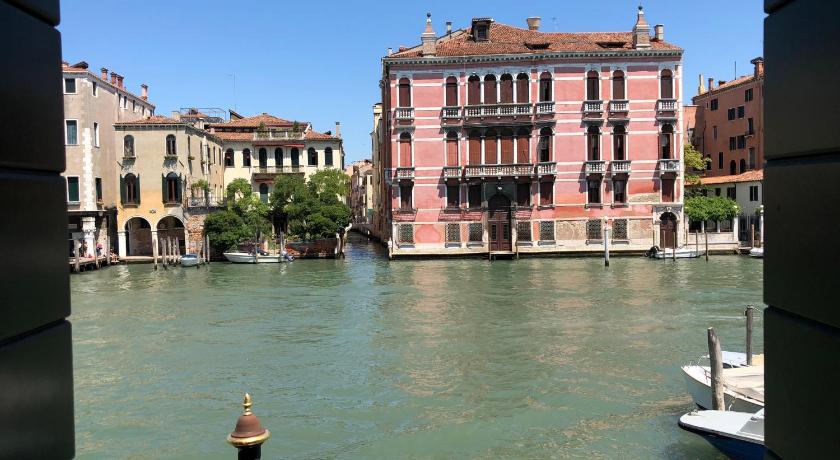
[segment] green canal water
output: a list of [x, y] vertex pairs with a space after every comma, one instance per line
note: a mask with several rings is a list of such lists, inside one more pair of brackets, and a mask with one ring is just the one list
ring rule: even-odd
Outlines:
[[[706, 327], [715, 326], [726, 349], [744, 351], [744, 305], [761, 304], [762, 260], [723, 255], [710, 260], [653, 261], [640, 258], [614, 258], [608, 270], [598, 258], [552, 258], [489, 262], [475, 259], [388, 261], [380, 247], [355, 237], [345, 259], [256, 266], [215, 263], [206, 268], [155, 270], [149, 265], [118, 266], [72, 276], [76, 433], [78, 458], [235, 458], [235, 450], [223, 441], [240, 413], [243, 392], [252, 393], [255, 412], [273, 434], [263, 449], [263, 458], [315, 459], [330, 458], [686, 458], [722, 458], [701, 439], [677, 428], [678, 416], [693, 408], [678, 367], [706, 352]], [[762, 350], [761, 316], [757, 314], [756, 349]]]

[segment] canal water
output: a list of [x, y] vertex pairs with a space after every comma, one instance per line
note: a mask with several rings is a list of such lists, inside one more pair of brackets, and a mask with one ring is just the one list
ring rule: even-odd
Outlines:
[[[252, 393], [255, 412], [272, 434], [263, 449], [263, 458], [315, 459], [328, 458], [722, 458], [701, 439], [678, 429], [677, 418], [692, 408], [679, 367], [706, 352], [706, 327], [715, 326], [726, 350], [744, 351], [744, 306], [761, 303], [762, 260], [723, 255], [704, 260], [654, 261], [641, 258], [614, 258], [608, 270], [598, 258], [548, 258], [490, 262], [473, 259], [388, 261], [380, 247], [354, 236], [345, 260], [297, 261], [288, 264], [238, 265], [215, 263], [206, 268], [153, 270], [151, 265], [118, 266], [72, 276], [76, 433], [78, 458], [235, 458], [234, 449], [223, 441], [240, 413], [243, 392]], [[757, 314], [756, 349], [762, 350], [761, 316]]]

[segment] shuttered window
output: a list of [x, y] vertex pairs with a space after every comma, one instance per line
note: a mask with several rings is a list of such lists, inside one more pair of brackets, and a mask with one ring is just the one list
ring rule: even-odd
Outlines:
[[671, 178], [665, 178], [661, 180], [662, 188], [662, 202], [674, 202], [675, 192], [675, 179]]
[[504, 74], [501, 78], [500, 99], [500, 103], [513, 103], [513, 80], [512, 75], [508, 74]]
[[625, 84], [624, 73], [621, 71], [616, 71], [613, 73], [612, 88], [612, 100], [621, 100], [625, 99]]
[[489, 130], [485, 133], [484, 146], [484, 164], [497, 164], [497, 141], [496, 132], [493, 130]]
[[458, 150], [458, 146], [457, 133], [451, 132], [447, 135], [446, 146], [447, 158], [446, 162], [447, 166], [459, 166]]
[[514, 164], [514, 148], [513, 135], [512, 131], [508, 130], [502, 131], [501, 144], [501, 164]]
[[445, 106], [457, 106], [458, 102], [457, 91], [458, 93], [457, 79], [453, 76], [449, 76], [446, 81], [445, 102]]
[[517, 76], [516, 85], [516, 98], [518, 103], [529, 103], [529, 78], [527, 74], [522, 73]]
[[398, 107], [411, 107], [411, 94], [410, 83], [407, 78], [403, 78], [399, 80], [398, 89]]
[[478, 76], [474, 75], [468, 79], [468, 105], [479, 105], [481, 97], [480, 96], [480, 80]]

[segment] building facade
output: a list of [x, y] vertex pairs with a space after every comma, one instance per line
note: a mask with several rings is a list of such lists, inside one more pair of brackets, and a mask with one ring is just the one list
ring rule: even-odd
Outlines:
[[68, 235], [69, 248], [73, 248], [73, 240], [83, 240], [87, 257], [95, 254], [97, 244], [101, 244], [106, 251], [116, 248], [116, 217], [115, 213], [119, 195], [118, 181], [119, 173], [119, 161], [122, 151], [115, 148], [115, 123], [140, 119], [154, 114], [155, 106], [148, 101], [148, 88], [145, 84], [141, 85], [141, 96], [136, 96], [124, 87], [124, 77], [115, 73], [103, 67], [98, 75], [90, 72], [86, 61], [71, 65], [66, 63], [62, 64], [64, 104], [64, 128], [66, 168], [63, 174], [67, 183]]
[[732, 226], [740, 242], [750, 241], [750, 227], [760, 234], [763, 195], [764, 133], [763, 111], [764, 85], [764, 60], [760, 56], [750, 61], [754, 66], [752, 75], [743, 76], [731, 81], [718, 81], [716, 86], [713, 78], [708, 78], [708, 89], [704, 86], [703, 75], [699, 77], [698, 94], [691, 99], [697, 108], [694, 144], [708, 162], [701, 183], [709, 193], [734, 199], [739, 205], [740, 212], [736, 222], [723, 224]]
[[500, 24], [489, 18], [474, 18], [470, 28], [436, 36], [429, 16], [419, 46], [401, 49], [382, 59], [383, 142], [379, 146], [383, 179], [382, 198], [385, 235], [392, 256], [512, 253], [518, 254], [602, 251], [605, 236], [617, 251], [643, 251], [654, 245], [669, 247], [683, 244], [682, 220], [682, 50], [664, 40], [664, 27], [657, 24], [653, 38], [641, 8], [631, 32], [597, 33], [540, 33], [539, 18], [528, 18], [526, 29]]
[[351, 223], [364, 229], [367, 234], [372, 223], [373, 205], [373, 168], [371, 160], [367, 159], [351, 163], [347, 168], [345, 172], [350, 178], [350, 192], [348, 195], [348, 204], [351, 209]]
[[380, 102], [373, 105], [373, 126], [370, 134], [371, 138], [372, 186], [372, 199], [371, 222], [370, 233], [376, 238], [382, 240], [390, 226], [388, 219], [384, 212], [383, 197], [387, 196], [387, 188], [391, 186], [384, 179], [384, 160], [382, 156], [383, 152], [382, 147], [386, 138], [386, 134], [383, 125], [382, 103]]

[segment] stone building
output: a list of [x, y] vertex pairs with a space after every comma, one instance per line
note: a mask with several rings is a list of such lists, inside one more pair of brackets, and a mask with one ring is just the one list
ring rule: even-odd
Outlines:
[[528, 18], [526, 29], [498, 23], [491, 18], [473, 18], [470, 28], [436, 35], [429, 16], [418, 46], [403, 48], [382, 58], [382, 89], [383, 139], [378, 149], [383, 160], [377, 165], [387, 184], [381, 187], [385, 233], [391, 256], [414, 255], [578, 253], [601, 251], [608, 228], [612, 250], [641, 252], [655, 245], [666, 247], [683, 246], [683, 162], [682, 49], [664, 40], [664, 26], [656, 25], [653, 37], [641, 7], [631, 32], [566, 33], [540, 32], [540, 18]]
[[128, 91], [124, 85], [124, 77], [116, 73], [103, 67], [97, 75], [89, 70], [86, 61], [71, 65], [62, 62], [64, 111], [64, 132], [66, 168], [63, 174], [67, 182], [68, 244], [72, 253], [73, 240], [85, 240], [88, 256], [95, 254], [97, 242], [116, 250], [116, 207], [119, 195], [118, 185], [119, 169], [118, 157], [122, 154], [115, 146], [114, 123], [139, 119], [154, 114], [155, 106], [148, 101], [148, 86], [142, 84], [140, 96]]
[[371, 150], [372, 172], [371, 182], [372, 196], [371, 221], [370, 232], [376, 238], [381, 240], [386, 231], [386, 227], [389, 227], [384, 211], [382, 198], [387, 195], [385, 188], [390, 186], [384, 180], [384, 171], [381, 145], [382, 147], [385, 137], [385, 132], [383, 128], [382, 103], [373, 104], [373, 126], [370, 134], [371, 138]]
[[[224, 189], [223, 147], [220, 138], [196, 126], [192, 120], [183, 120], [161, 116], [154, 116], [143, 119], [115, 124], [116, 138], [114, 142], [122, 154], [119, 160], [119, 199], [117, 222], [120, 256], [151, 256], [159, 238], [172, 237], [177, 239], [181, 254], [196, 251], [203, 237], [203, 218], [208, 207], [212, 207]], [[189, 223], [192, 214], [197, 214], [198, 222]]]
[[371, 160], [365, 159], [350, 164], [345, 172], [350, 178], [350, 192], [348, 196], [348, 204], [351, 209], [351, 223], [364, 228], [366, 234], [369, 232], [370, 225], [372, 224], [373, 188], [373, 168]]

